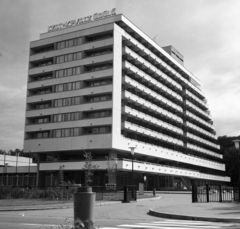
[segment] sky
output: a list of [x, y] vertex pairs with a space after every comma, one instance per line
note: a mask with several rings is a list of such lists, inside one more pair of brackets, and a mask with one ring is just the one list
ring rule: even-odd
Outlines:
[[19, 149], [23, 149], [25, 114], [26, 90], [28, 70], [29, 46], [30, 41], [38, 40], [41, 33], [46, 33], [49, 26], [116, 8], [116, 14], [122, 14], [151, 38], [155, 38], [160, 47], [171, 45], [184, 56], [184, 66], [201, 81], [201, 89], [205, 92], [218, 137], [219, 135], [236, 136], [240, 135], [240, 108], [239, 104], [240, 92], [240, 25], [240, 0], [96, 0], [0, 0], [0, 113], [0, 150]]

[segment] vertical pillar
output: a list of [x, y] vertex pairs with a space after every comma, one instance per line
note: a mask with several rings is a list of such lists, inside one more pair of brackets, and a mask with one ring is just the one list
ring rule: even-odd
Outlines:
[[42, 161], [46, 161], [46, 155], [44, 154], [38, 154], [37, 170], [37, 178], [36, 185], [39, 187], [44, 187], [45, 185], [45, 173], [44, 171], [40, 171], [40, 162]]
[[207, 198], [207, 202], [209, 202], [209, 188], [210, 188], [208, 184], [206, 184], [206, 192]]
[[112, 147], [115, 148], [121, 148], [121, 123], [122, 111], [121, 113], [122, 107], [122, 86], [121, 88], [122, 82], [122, 35], [123, 31], [121, 27], [120, 27], [116, 24], [114, 24], [114, 28], [113, 33], [114, 33], [113, 40], [114, 38], [113, 48], [114, 52], [113, 53], [113, 83], [112, 88], [113, 86], [112, 99]]
[[219, 185], [219, 202], [222, 202], [222, 187], [223, 186]]

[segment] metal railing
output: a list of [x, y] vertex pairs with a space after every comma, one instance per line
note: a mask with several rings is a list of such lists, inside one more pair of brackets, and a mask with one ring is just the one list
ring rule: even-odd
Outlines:
[[240, 185], [232, 184], [234, 185], [210, 185], [206, 184], [208, 185], [196, 186], [192, 186], [192, 201], [193, 203], [198, 202], [200, 203], [205, 202], [225, 202], [240, 201]]

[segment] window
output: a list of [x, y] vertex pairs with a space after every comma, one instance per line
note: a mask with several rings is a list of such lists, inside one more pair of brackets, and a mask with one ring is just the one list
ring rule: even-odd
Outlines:
[[106, 133], [107, 132], [107, 128], [105, 127], [100, 127], [99, 129], [99, 133]]
[[42, 104], [38, 104], [36, 105], [36, 109], [40, 109], [49, 108], [50, 107], [50, 103], [46, 103]]
[[43, 136], [41, 132], [39, 133], [37, 133], [37, 138], [42, 138], [42, 136]]
[[56, 71], [56, 78], [64, 77], [74, 75], [80, 74], [80, 67], [74, 67], [72, 68], [64, 69]]
[[73, 136], [79, 136], [80, 134], [80, 128], [73, 128]]
[[63, 103], [62, 105], [62, 99], [58, 99], [58, 102], [57, 107], [62, 107]]
[[110, 128], [108, 127], [95, 127], [91, 128], [88, 128], [87, 131], [88, 134], [101, 134], [110, 132]]
[[85, 100], [88, 102], [96, 102], [110, 100], [111, 99], [111, 95], [105, 95], [101, 96], [89, 97]]
[[80, 52], [76, 52], [78, 53], [74, 53], [58, 56], [57, 55], [56, 62], [57, 64], [60, 63], [73, 61], [78, 60], [82, 58], [82, 53]]
[[79, 136], [80, 134], [80, 128], [78, 127], [76, 128], [69, 128], [61, 129], [53, 130], [53, 138], [66, 137], [75, 136]]
[[88, 68], [87, 67], [87, 71], [96, 71], [105, 69], [110, 68], [112, 68], [112, 64], [103, 64], [105, 65], [92, 66]]
[[43, 123], [43, 119], [39, 119], [38, 118], [37, 123]]
[[83, 44], [82, 43], [82, 37], [78, 38], [72, 39], [66, 41], [58, 42], [57, 45], [57, 49], [61, 49], [75, 46]]
[[74, 43], [73, 40], [74, 42], [73, 38], [72, 40], [69, 40], [68, 43], [68, 47], [72, 47]]
[[70, 135], [70, 129], [65, 129], [64, 137], [65, 135], [65, 137], [69, 137]]
[[56, 137], [61, 137], [61, 130], [56, 130]]
[[49, 133], [47, 132], [43, 132], [43, 138], [48, 138], [49, 137]]

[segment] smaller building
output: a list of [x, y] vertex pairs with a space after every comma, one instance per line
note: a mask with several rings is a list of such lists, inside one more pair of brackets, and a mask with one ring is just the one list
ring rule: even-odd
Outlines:
[[0, 155], [0, 183], [1, 185], [22, 186], [35, 186], [36, 184], [37, 164], [33, 163], [32, 158], [25, 157], [19, 156], [15, 156], [4, 154]]

